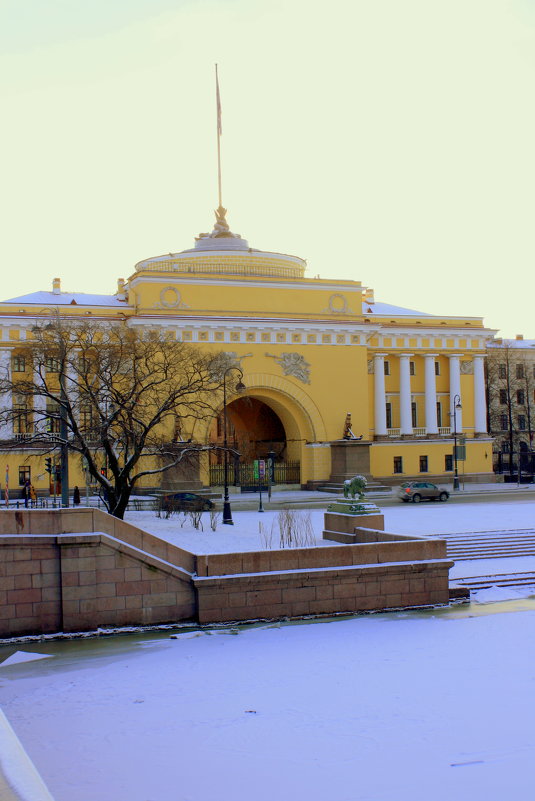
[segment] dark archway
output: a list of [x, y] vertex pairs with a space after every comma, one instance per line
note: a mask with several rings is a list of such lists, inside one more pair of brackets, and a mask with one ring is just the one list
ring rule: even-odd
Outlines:
[[[235, 400], [227, 405], [227, 438], [229, 446], [236, 449], [240, 454], [242, 461], [251, 462], [257, 459], [266, 459], [269, 452], [274, 451], [277, 460], [285, 459], [286, 443], [286, 435], [284, 427], [278, 415], [265, 403], [255, 398], [243, 397]], [[222, 444], [224, 436], [224, 415], [222, 410], [210, 431], [210, 439], [212, 443]], [[222, 462], [222, 453], [214, 461]]]

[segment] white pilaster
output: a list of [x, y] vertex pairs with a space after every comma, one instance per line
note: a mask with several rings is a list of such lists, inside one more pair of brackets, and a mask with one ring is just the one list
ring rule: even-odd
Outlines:
[[384, 363], [384, 359], [387, 354], [374, 354], [374, 399], [375, 421], [375, 436], [386, 436], [387, 432], [386, 421], [386, 401], [385, 386]]
[[410, 367], [410, 359], [413, 354], [403, 353], [400, 356], [400, 431], [401, 435], [413, 435], [412, 419], [411, 398]]
[[33, 420], [34, 433], [44, 433], [47, 431], [46, 418], [46, 410], [47, 400], [45, 395], [34, 395], [33, 400], [33, 407], [34, 411]]
[[[462, 404], [461, 394], [460, 373], [460, 355], [449, 355], [450, 377], [450, 385], [449, 389], [450, 397], [450, 412], [451, 428], [453, 432], [455, 427], [458, 434], [462, 432], [462, 410], [454, 409], [454, 402], [456, 395]], [[454, 426], [454, 413], [456, 422]]]
[[436, 376], [435, 371], [435, 359], [438, 354], [425, 354], [425, 412], [426, 428], [427, 434], [438, 434], [437, 409]]
[[484, 356], [478, 355], [473, 357], [474, 400], [474, 427], [475, 433], [487, 433], [486, 395], [485, 388], [484, 365]]
[[[0, 380], [11, 380], [11, 351], [3, 348], [0, 352]], [[0, 440], [13, 439], [13, 425], [11, 420], [2, 419], [0, 411]], [[6, 412], [12, 410], [12, 392], [9, 390], [2, 394], [0, 401], [0, 408]]]

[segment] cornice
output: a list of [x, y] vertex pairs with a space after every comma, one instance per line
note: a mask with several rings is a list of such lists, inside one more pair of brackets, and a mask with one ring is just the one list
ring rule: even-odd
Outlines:
[[301, 291], [305, 288], [315, 291], [334, 291], [342, 289], [346, 292], [363, 294], [364, 289], [359, 282], [329, 281], [308, 278], [298, 279], [293, 278], [285, 279], [278, 278], [274, 280], [267, 275], [264, 280], [258, 280], [258, 277], [234, 276], [219, 276], [215, 278], [199, 273], [191, 276], [186, 273], [163, 273], [159, 275], [137, 273], [128, 280], [129, 288], [133, 288], [140, 283], [161, 283], [200, 286], [226, 286], [250, 288], [252, 287], [265, 289], [266, 287], [282, 289], [297, 289]]

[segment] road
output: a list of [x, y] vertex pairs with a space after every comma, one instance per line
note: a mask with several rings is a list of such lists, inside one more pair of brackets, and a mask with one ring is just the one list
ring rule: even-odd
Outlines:
[[[516, 503], [524, 501], [535, 501], [535, 486], [524, 486], [501, 490], [497, 490], [493, 489], [477, 491], [471, 490], [466, 491], [460, 490], [456, 492], [450, 491], [450, 498], [447, 503], [452, 504], [490, 503], [494, 502], [503, 503]], [[395, 494], [391, 497], [369, 498], [374, 501], [381, 506], [394, 506], [400, 503], [399, 499]]]

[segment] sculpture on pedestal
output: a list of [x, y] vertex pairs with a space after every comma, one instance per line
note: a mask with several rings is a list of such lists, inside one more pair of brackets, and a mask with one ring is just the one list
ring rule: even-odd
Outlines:
[[357, 475], [352, 478], [344, 480], [344, 498], [348, 498], [361, 500], [364, 499], [364, 490], [367, 485], [367, 479], [361, 475]]

